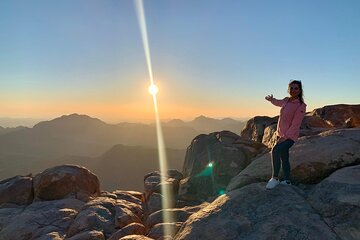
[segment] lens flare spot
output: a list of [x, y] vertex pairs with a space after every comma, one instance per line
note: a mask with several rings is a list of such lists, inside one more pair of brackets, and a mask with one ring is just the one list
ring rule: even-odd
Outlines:
[[208, 165], [208, 167], [213, 167], [213, 163], [211, 161]]
[[222, 189], [217, 193], [220, 195], [226, 194], [225, 193], [225, 191], [226, 190]]
[[157, 94], [159, 90], [157, 86], [153, 84], [149, 86], [148, 90], [151, 95], [156, 95]]

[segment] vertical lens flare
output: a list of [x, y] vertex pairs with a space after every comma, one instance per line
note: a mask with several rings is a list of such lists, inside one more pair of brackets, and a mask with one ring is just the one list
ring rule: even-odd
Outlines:
[[[149, 74], [150, 82], [149, 92], [152, 94], [154, 106], [156, 123], [156, 128], [158, 148], [159, 161], [161, 176], [161, 182], [164, 183], [166, 179], [167, 171], [167, 161], [163, 136], [159, 115], [157, 100], [156, 96], [158, 89], [154, 83], [153, 76], [150, 54], [150, 51], [148, 41], [144, 9], [142, 0], [134, 0], [136, 10], [141, 33], [144, 50]], [[167, 209], [171, 208], [171, 204], [173, 197], [169, 189], [166, 184], [161, 184], [161, 191], [163, 196], [162, 201], [162, 205], [163, 209]], [[163, 212], [163, 217], [164, 223], [170, 223], [175, 222], [173, 216], [169, 213]], [[164, 236], [168, 235], [173, 236], [174, 234], [171, 228], [166, 225], [164, 227]]]
[[149, 74], [151, 85], [154, 85], [153, 75], [151, 62], [149, 45], [148, 44], [147, 30], [146, 26], [144, 9], [142, 0], [134, 0], [136, 10], [139, 24], [142, 38], [143, 45], [145, 53], [146, 60]]

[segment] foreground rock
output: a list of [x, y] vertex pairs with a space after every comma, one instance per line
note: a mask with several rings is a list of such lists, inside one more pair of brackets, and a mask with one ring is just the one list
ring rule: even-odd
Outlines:
[[307, 239], [326, 239], [328, 240], [337, 239], [333, 232], [305, 200], [302, 196], [297, 193], [292, 187], [286, 186], [280, 186], [270, 191], [265, 189], [265, 183], [255, 183], [221, 196], [208, 206], [202, 209], [190, 217], [175, 237], [175, 239], [215, 239], [219, 240], [232, 239], [290, 239], [294, 240]]
[[19, 214], [24, 211], [24, 207], [19, 207], [15, 205], [11, 205], [9, 206], [8, 206], [0, 208], [0, 237], [1, 235], [1, 231], [4, 229], [6, 229], [6, 226], [13, 222], [11, 221], [16, 221]]
[[[173, 193], [177, 193], [179, 187], [179, 183], [182, 178], [183, 178], [183, 174], [180, 172], [174, 169], [169, 169], [166, 174], [162, 175], [161, 175], [159, 171], [155, 171], [148, 174], [144, 176], [144, 188], [145, 198], [148, 199], [151, 194], [155, 192], [156, 193], [161, 193], [161, 189], [162, 185], [163, 184], [167, 185], [168, 190]], [[165, 182], [166, 183], [161, 183], [162, 176]]]
[[203, 134], [196, 137], [188, 148], [187, 151], [183, 169], [183, 174], [185, 178], [180, 182], [179, 198], [189, 201], [205, 201], [210, 197], [216, 196], [224, 191], [230, 180], [249, 164], [252, 158], [266, 151], [266, 147], [262, 144], [244, 139], [233, 133], [226, 131], [216, 132], [207, 135]]
[[[306, 114], [300, 128], [300, 136], [308, 136], [315, 135], [330, 129], [343, 128], [349, 128], [360, 127], [360, 105], [354, 105], [341, 104], [337, 105], [331, 105], [316, 109]], [[272, 148], [276, 142], [276, 135], [275, 133], [277, 125], [278, 116], [273, 118], [262, 116], [256, 116], [248, 121], [241, 133], [241, 137], [251, 140], [263, 143], [268, 147]]]
[[317, 116], [318, 116], [326, 121], [334, 127], [340, 128], [343, 127], [360, 127], [360, 104], [354, 105], [343, 104], [339, 104], [337, 105], [333, 105], [325, 106], [321, 108], [313, 110], [310, 115]]
[[[85, 168], [73, 165], [64, 165], [48, 169], [32, 178], [19, 176], [5, 180], [0, 183], [0, 198], [1, 202], [0, 209], [0, 239], [15, 240], [24, 240], [33, 239], [46, 240], [50, 239], [57, 240], [67, 239], [78, 240], [108, 239], [120, 228], [124, 227], [121, 236], [137, 233], [144, 234], [146, 229], [142, 224], [144, 220], [143, 201], [143, 194], [135, 191], [128, 191], [100, 192], [98, 179], [95, 175]], [[33, 202], [33, 197], [32, 192], [36, 194]]]
[[145, 226], [139, 223], [132, 223], [122, 228], [113, 234], [109, 239], [110, 240], [117, 240], [128, 235], [142, 235], [146, 234], [146, 231]]
[[[294, 186], [280, 186], [270, 191], [265, 190], [265, 183], [255, 183], [269, 180], [271, 172], [270, 155], [267, 148], [260, 141], [271, 147], [276, 129], [275, 118], [256, 118], [250, 125], [257, 131], [251, 136], [256, 142], [227, 131], [199, 135], [192, 142], [188, 149], [184, 165], [183, 174], [175, 170], [170, 170], [163, 176], [158, 172], [149, 173], [144, 178], [145, 193], [129, 191], [100, 192], [98, 178], [88, 170], [79, 166], [60, 166], [45, 170], [34, 178], [17, 176], [0, 182], [0, 239], [13, 240], [55, 240], [156, 239], [160, 240], [181, 239], [330, 239], [360, 239], [360, 172], [360, 129], [355, 127], [358, 119], [353, 117], [346, 119], [344, 129], [335, 129], [339, 124], [332, 116], [321, 113], [305, 116], [302, 126], [303, 137], [291, 148], [291, 158]], [[163, 189], [173, 194], [166, 209], [162, 209]], [[164, 237], [165, 227], [170, 227], [171, 231]], [[344, 119], [348, 116], [344, 114], [338, 119]], [[168, 214], [164, 220], [163, 213]]]
[[263, 142], [265, 129], [270, 126], [275, 125], [277, 124], [278, 118], [279, 117], [273, 117], [273, 118], [265, 116], [257, 116], [247, 121], [247, 123], [243, 130], [241, 132], [241, 136], [248, 139], [259, 142]]
[[30, 204], [33, 200], [33, 191], [32, 186], [33, 188], [32, 177], [16, 176], [8, 179], [6, 179], [0, 182], [0, 205], [4, 203], [10, 203], [20, 205], [26, 205]]
[[169, 214], [167, 215], [172, 216], [173, 220], [175, 223], [184, 222], [189, 218], [189, 216], [198, 211], [208, 205], [210, 203], [204, 202], [203, 204], [196, 206], [190, 206], [181, 208], [163, 209], [153, 213], [147, 218], [146, 222], [146, 226], [150, 229], [155, 225], [163, 222], [163, 215], [165, 214]]
[[118, 240], [153, 240], [153, 239], [143, 235], [129, 235], [124, 237], [123, 237]]
[[[177, 223], [175, 222], [171, 222], [173, 223], [161, 223], [157, 224], [154, 226], [152, 228], [149, 232], [147, 236], [154, 239], [173, 239], [174, 235], [177, 233], [180, 228], [182, 224], [181, 222]], [[169, 232], [170, 233], [166, 234], [165, 228], [167, 228]]]
[[[72, 237], [68, 238], [65, 239], [69, 240], [105, 240], [105, 238], [104, 234], [100, 231], [92, 230], [93, 231], [88, 231], [84, 232]], [[45, 238], [48, 239], [52, 239], [50, 238]], [[54, 240], [56, 240], [55, 238]]]
[[78, 234], [89, 231], [93, 230], [102, 231], [106, 237], [110, 237], [116, 231], [115, 226], [115, 210], [116, 200], [110, 198], [100, 197], [85, 204], [72, 222], [67, 231], [67, 237], [72, 237]]
[[12, 240], [33, 239], [39, 239], [48, 234], [56, 234], [59, 236], [65, 236], [66, 232], [70, 225], [77, 215], [84, 204], [83, 202], [75, 199], [65, 199], [61, 200], [39, 202], [35, 202], [28, 206], [11, 219], [13, 220], [3, 226], [0, 232], [0, 239]]
[[43, 172], [36, 175], [33, 180], [34, 184], [34, 195], [35, 199], [44, 200], [52, 200], [66, 198], [75, 198], [86, 202], [92, 197], [100, 196], [100, 192], [99, 181], [96, 175], [92, 173], [86, 168], [74, 165], [63, 165], [47, 169]]
[[[267, 146], [268, 148], [272, 148], [276, 143], [277, 136], [276, 133], [278, 117], [271, 118], [267, 117], [260, 116], [256, 116], [248, 121], [247, 124], [241, 133], [241, 137], [255, 141], [260, 142]], [[313, 116], [309, 112], [304, 118], [300, 128], [299, 136], [308, 136], [315, 135], [322, 132], [334, 128], [331, 124], [326, 121], [318, 116]]]
[[144, 177], [144, 214], [146, 218], [153, 213], [163, 208], [163, 200], [165, 200], [165, 197], [162, 192], [164, 189], [167, 193], [167, 204], [168, 204], [167, 208], [175, 208], [177, 204], [179, 184], [180, 181], [183, 176], [179, 171], [171, 169], [164, 174], [160, 174], [160, 172], [156, 171], [152, 172], [148, 174]]
[[[314, 136], [302, 137], [290, 150], [290, 158], [292, 179], [294, 183], [312, 184], [317, 183], [328, 176], [337, 169], [347, 166], [360, 164], [360, 128], [346, 129], [330, 130]], [[228, 191], [239, 188], [254, 182], [267, 181], [272, 175], [270, 152], [256, 159], [245, 169], [232, 179], [227, 188]]]
[[347, 167], [337, 171], [317, 185], [309, 194], [309, 202], [313, 207], [322, 217], [326, 222], [341, 239], [353, 240], [360, 239], [360, 165]]

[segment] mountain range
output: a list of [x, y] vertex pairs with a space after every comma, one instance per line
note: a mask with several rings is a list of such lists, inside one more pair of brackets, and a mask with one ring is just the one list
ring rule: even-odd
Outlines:
[[[83, 165], [94, 171], [100, 177], [104, 189], [120, 188], [139, 189], [139, 185], [134, 183], [146, 173], [158, 169], [157, 156], [157, 150], [156, 129], [154, 124], [128, 123], [109, 124], [96, 118], [85, 115], [72, 114], [63, 116], [47, 121], [43, 121], [31, 127], [0, 128], [0, 179], [16, 175], [25, 175], [31, 173], [36, 173], [48, 167], [66, 163], [79, 164]], [[169, 166], [176, 169], [180, 169], [184, 160], [186, 148], [198, 134], [224, 130], [228, 130], [239, 134], [246, 123], [228, 118], [221, 120], [200, 116], [188, 122], [177, 119], [162, 123], [162, 127], [166, 149], [169, 159]], [[121, 178], [127, 179], [128, 186], [116, 186]], [[114, 173], [117, 177], [111, 177], [108, 172]]]

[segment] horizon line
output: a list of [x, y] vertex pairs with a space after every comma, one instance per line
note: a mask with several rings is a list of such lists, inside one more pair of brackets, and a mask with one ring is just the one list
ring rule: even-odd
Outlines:
[[[81, 113], [72, 113], [68, 114], [64, 114], [54, 117], [27, 117], [5, 116], [0, 116], [0, 121], [4, 121], [15, 122], [11, 124], [10, 123], [4, 124], [0, 123], [0, 127], [21, 127], [19, 126], [28, 127], [32, 127], [41, 122], [47, 121], [51, 121], [65, 116], [77, 115], [84, 116], [89, 116], [87, 117], [98, 119], [108, 124], [134, 123], [141, 124], [154, 124], [156, 119], [145, 119], [137, 118], [139, 119], [131, 118], [117, 118], [119, 119], [102, 118], [97, 116]], [[197, 115], [197, 116], [189, 118], [190, 117], [184, 118], [176, 118], [178, 117], [170, 118], [161, 118], [160, 120], [163, 122], [168, 122], [174, 120], [180, 120], [186, 123], [195, 120], [196, 118], [203, 117], [212, 119], [217, 120], [223, 120], [228, 118], [232, 119], [236, 121], [246, 121], [253, 117], [233, 117], [229, 116], [225, 117], [214, 117], [202, 114]], [[28, 121], [28, 123], [19, 123], [22, 121]]]

